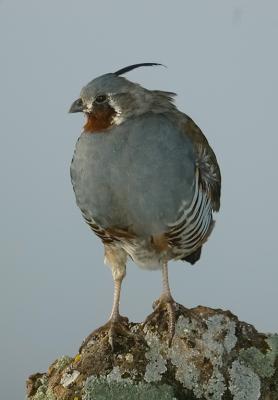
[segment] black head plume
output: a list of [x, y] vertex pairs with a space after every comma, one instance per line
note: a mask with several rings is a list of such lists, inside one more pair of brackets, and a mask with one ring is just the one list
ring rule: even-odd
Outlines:
[[141, 63], [137, 64], [134, 64], [123, 68], [113, 73], [118, 76], [126, 73], [134, 69], [145, 66], [164, 66], [163, 64], [157, 63]]

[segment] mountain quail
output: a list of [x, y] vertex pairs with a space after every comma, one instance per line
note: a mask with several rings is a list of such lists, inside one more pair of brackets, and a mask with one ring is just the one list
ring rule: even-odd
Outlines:
[[193, 265], [200, 257], [202, 246], [208, 238], [213, 228], [213, 212], [219, 210], [220, 204], [221, 176], [216, 157], [207, 140], [201, 131], [191, 118], [177, 109], [173, 101], [174, 93], [157, 90], [149, 90], [122, 77], [123, 74], [142, 66], [162, 65], [155, 63], [143, 63], [129, 66], [112, 73], [107, 73], [89, 82], [81, 91], [80, 97], [72, 104], [69, 113], [82, 112], [86, 115], [85, 127], [77, 142], [71, 165], [71, 178], [77, 203], [86, 222], [104, 244], [105, 261], [111, 268], [114, 281], [114, 299], [110, 319], [104, 327], [108, 330], [111, 347], [118, 334], [126, 333], [126, 319], [120, 315], [119, 308], [121, 285], [126, 273], [126, 264], [128, 256], [139, 266], [145, 269], [162, 269], [163, 287], [162, 296], [156, 301], [156, 309], [166, 308], [170, 341], [174, 334], [175, 324], [175, 303], [171, 294], [168, 279], [168, 260], [186, 260]]

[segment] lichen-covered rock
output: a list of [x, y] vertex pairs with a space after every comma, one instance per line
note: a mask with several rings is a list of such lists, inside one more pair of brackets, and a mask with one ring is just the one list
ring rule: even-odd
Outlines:
[[278, 400], [278, 334], [266, 335], [257, 332], [253, 326], [239, 320], [229, 311], [216, 310], [200, 306], [190, 310], [178, 305], [176, 305], [177, 317], [175, 334], [170, 348], [168, 344], [168, 336], [166, 310], [160, 310], [145, 326], [141, 324], [127, 323], [131, 335], [118, 337], [113, 353], [108, 341], [108, 336], [105, 330], [99, 331], [82, 349], [81, 353], [74, 358], [64, 357], [54, 362], [49, 368], [47, 373], [32, 375], [27, 382], [27, 395], [29, 400], [99, 400], [112, 399], [123, 400], [127, 399], [148, 400], [192, 400], [196, 399], [217, 400]]

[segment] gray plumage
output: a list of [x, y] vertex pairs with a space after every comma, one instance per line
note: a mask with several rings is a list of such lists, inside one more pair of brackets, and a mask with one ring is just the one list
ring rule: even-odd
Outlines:
[[213, 211], [218, 211], [220, 206], [221, 175], [215, 155], [207, 140], [198, 127], [189, 117], [178, 110], [173, 101], [174, 93], [147, 89], [118, 75], [141, 66], [156, 65], [152, 63], [144, 63], [126, 67], [113, 74], [106, 74], [95, 79], [82, 89], [80, 97], [71, 105], [70, 112], [84, 112], [87, 118], [84, 130], [77, 142], [71, 166], [71, 177], [77, 203], [85, 220], [91, 228], [103, 241], [105, 248], [105, 261], [111, 268], [115, 284], [113, 308], [108, 324], [109, 330], [109, 340], [113, 349], [116, 325], [123, 334], [124, 321], [119, 313], [119, 305], [121, 284], [126, 272], [126, 262], [128, 255], [140, 266], [147, 269], [162, 268], [163, 280], [163, 292], [158, 302], [157, 310], [165, 304], [169, 318], [169, 333], [171, 341], [174, 334], [175, 309], [169, 286], [167, 262], [171, 259], [183, 259], [193, 264], [200, 258], [202, 245], [206, 242], [214, 226]]
[[72, 181], [78, 205], [87, 217], [92, 219], [104, 229], [117, 227], [122, 229], [127, 228], [138, 237], [162, 234], [168, 230], [168, 224], [173, 222], [177, 219], [179, 209], [184, 201], [190, 202], [193, 196], [195, 181], [195, 160], [193, 147], [187, 136], [180, 132], [166, 116], [149, 113], [130, 119], [118, 126], [103, 134], [92, 134], [82, 133], [78, 141], [71, 169]]

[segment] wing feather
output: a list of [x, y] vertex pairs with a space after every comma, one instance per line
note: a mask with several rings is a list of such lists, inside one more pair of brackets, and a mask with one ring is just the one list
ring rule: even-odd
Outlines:
[[203, 189], [211, 200], [212, 207], [213, 211], [219, 211], [220, 206], [221, 184], [221, 175], [219, 166], [214, 152], [210, 146], [206, 138], [200, 129], [190, 117], [187, 117], [187, 121], [185, 125], [185, 131], [186, 135], [190, 137], [194, 146], [196, 154], [196, 167], [198, 168], [199, 172], [200, 183]]

